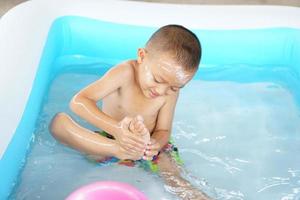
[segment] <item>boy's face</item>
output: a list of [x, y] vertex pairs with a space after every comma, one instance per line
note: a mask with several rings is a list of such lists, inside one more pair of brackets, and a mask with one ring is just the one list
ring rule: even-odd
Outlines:
[[176, 92], [192, 79], [193, 75], [194, 75], [195, 71], [191, 72], [184, 70], [183, 66], [177, 64], [174, 58], [168, 53], [162, 53], [158, 54], [158, 53], [149, 52], [145, 49], [140, 48], [138, 51], [139, 74], [139, 82], [142, 90], [145, 96], [152, 99], [160, 96], [169, 95]]

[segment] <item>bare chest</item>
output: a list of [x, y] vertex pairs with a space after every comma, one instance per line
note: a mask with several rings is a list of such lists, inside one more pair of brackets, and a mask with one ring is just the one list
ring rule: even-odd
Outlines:
[[155, 127], [158, 114], [159, 110], [163, 103], [163, 99], [147, 99], [137, 87], [132, 86], [132, 87], [121, 88], [118, 90], [103, 98], [102, 110], [113, 118], [119, 121], [123, 119], [125, 116], [134, 117], [137, 115], [141, 115], [144, 119], [144, 123], [151, 133]]

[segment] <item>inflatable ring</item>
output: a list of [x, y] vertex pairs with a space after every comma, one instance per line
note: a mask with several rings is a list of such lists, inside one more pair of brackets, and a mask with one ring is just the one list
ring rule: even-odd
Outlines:
[[66, 199], [67, 200], [148, 200], [144, 194], [134, 187], [128, 184], [123, 183], [119, 182], [109, 181], [104, 181], [102, 182], [97, 182], [83, 186], [71, 193]]

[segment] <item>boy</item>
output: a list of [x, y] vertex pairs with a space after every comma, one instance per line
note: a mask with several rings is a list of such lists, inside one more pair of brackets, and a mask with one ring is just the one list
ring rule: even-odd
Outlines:
[[[113, 156], [123, 160], [156, 160], [159, 173], [165, 180], [167, 185], [173, 188], [174, 192], [183, 199], [209, 199], [205, 194], [192, 187], [190, 183], [180, 176], [180, 166], [174, 165], [176, 161], [171, 152], [178, 149], [169, 143], [172, 123], [176, 102], [181, 88], [190, 81], [197, 70], [201, 56], [201, 45], [196, 35], [184, 27], [177, 25], [168, 25], [162, 27], [153, 34], [147, 43], [145, 48], [138, 48], [138, 60], [128, 60], [113, 67], [102, 77], [76, 94], [70, 102], [70, 109], [84, 119], [104, 131], [99, 135], [82, 127], [72, 120], [67, 114], [59, 113], [54, 117], [50, 126], [50, 130], [54, 137], [66, 144], [85, 153], [92, 155], [98, 159]], [[97, 107], [96, 102], [102, 99], [102, 111]]]

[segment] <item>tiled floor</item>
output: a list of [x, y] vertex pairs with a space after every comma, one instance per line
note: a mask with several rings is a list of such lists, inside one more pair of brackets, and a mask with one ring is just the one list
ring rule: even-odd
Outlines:
[[[144, 0], [147, 2], [156, 2], [169, 3], [173, 3], [184, 4], [182, 3], [191, 4], [202, 4], [206, 5], [210, 4], [225, 5], [239, 4], [246, 5], [284, 5], [295, 6], [300, 7], [300, 0]], [[4, 14], [11, 8], [20, 3], [27, 1], [28, 0], [0, 0], [0, 17]], [[142, 1], [140, 0], [132, 0], [135, 1]]]
[[0, 0], [0, 17], [4, 14], [10, 9], [15, 6], [27, 0]]

